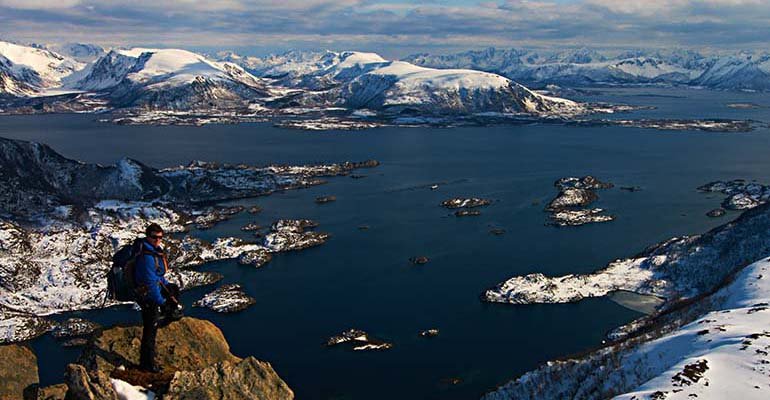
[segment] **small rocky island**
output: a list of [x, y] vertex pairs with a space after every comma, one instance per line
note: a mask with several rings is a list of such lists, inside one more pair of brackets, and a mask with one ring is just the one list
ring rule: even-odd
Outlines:
[[604, 214], [604, 210], [600, 208], [584, 208], [599, 199], [596, 190], [613, 188], [613, 184], [600, 181], [592, 176], [585, 176], [581, 178], [569, 177], [558, 179], [553, 185], [560, 190], [558, 194], [544, 209], [551, 213], [549, 224], [562, 227], [567, 226], [578, 226], [590, 223], [606, 222], [614, 220], [614, 216]]
[[471, 208], [480, 207], [490, 205], [491, 201], [487, 199], [473, 197], [469, 198], [464, 198], [458, 197], [443, 201], [440, 205], [448, 209]]
[[193, 304], [194, 307], [205, 307], [220, 313], [230, 313], [243, 310], [256, 303], [255, 299], [247, 295], [239, 284], [229, 284], [220, 287], [204, 296], [204, 297]]
[[698, 187], [698, 191], [707, 192], [721, 193], [728, 196], [722, 203], [722, 208], [730, 210], [744, 210], [754, 208], [767, 202], [770, 197], [770, 185], [766, 185], [754, 182], [750, 182], [744, 179], [736, 179], [729, 181], [714, 181]]
[[354, 351], [384, 350], [392, 348], [393, 345], [381, 339], [371, 336], [367, 332], [352, 328], [328, 339], [326, 345], [330, 347], [346, 344]]

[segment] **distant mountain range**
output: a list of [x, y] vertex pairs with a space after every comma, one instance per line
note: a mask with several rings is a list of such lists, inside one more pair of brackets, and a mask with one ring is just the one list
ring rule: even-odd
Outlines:
[[552, 84], [568, 86], [615, 85], [629, 85], [650, 84], [692, 86], [728, 90], [750, 90], [761, 91], [770, 90], [770, 53], [739, 52], [725, 55], [706, 55], [690, 50], [639, 50], [611, 53], [602, 53], [588, 48], [565, 51], [539, 51], [523, 49], [489, 49], [444, 55], [417, 54], [406, 57], [404, 61], [435, 68], [470, 68], [497, 73], [526, 85], [541, 86]]
[[[507, 78], [493, 73], [464, 69], [436, 69], [414, 65], [403, 61], [388, 61], [376, 54], [359, 52], [291, 53], [284, 56], [256, 59], [226, 53], [218, 61], [186, 50], [145, 48], [102, 50], [94, 46], [78, 44], [58, 47], [65, 55], [37, 46], [23, 46], [0, 41], [0, 78], [0, 92], [14, 97], [36, 99], [10, 102], [5, 107], [10, 109], [88, 111], [88, 105], [93, 104], [101, 110], [112, 109], [190, 111], [224, 110], [242, 112], [257, 110], [280, 113], [287, 109], [326, 109], [367, 110], [378, 114], [397, 115], [437, 115], [494, 112], [544, 116], [580, 114], [585, 108], [573, 101], [538, 94]], [[80, 106], [52, 107], [44, 96], [68, 94], [82, 99]]]
[[677, 85], [736, 90], [770, 90], [770, 55], [744, 53], [708, 57], [692, 51], [634, 51], [610, 54], [588, 49], [561, 51], [538, 51], [523, 49], [489, 49], [437, 56], [424, 54], [410, 56], [401, 61], [387, 60], [374, 53], [354, 52], [293, 52], [267, 57], [247, 57], [227, 52], [210, 57], [180, 49], [106, 49], [85, 43], [53, 46], [33, 45], [27, 46], [0, 41], [0, 112], [13, 113], [129, 110], [132, 114], [158, 111], [207, 113], [218, 112], [281, 114], [309, 110], [343, 110], [371, 115], [404, 117], [442, 115], [518, 114], [539, 117], [569, 117], [590, 112], [588, 105], [535, 92], [525, 87], [614, 85]]

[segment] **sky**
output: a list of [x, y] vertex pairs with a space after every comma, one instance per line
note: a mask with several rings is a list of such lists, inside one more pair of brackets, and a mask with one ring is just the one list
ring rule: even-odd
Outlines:
[[520, 47], [553, 48], [589, 47], [600, 49], [659, 48], [691, 48], [701, 50], [763, 50], [770, 41], [770, 0], [515, 0], [493, 1], [458, 0], [411, 2], [399, 0], [287, 0], [279, 1], [245, 0], [200, 1], [186, 0], [103, 0], [0, 0], [0, 39], [26, 43], [91, 43], [107, 46], [177, 47], [208, 52], [231, 50], [250, 55], [263, 55], [293, 49], [320, 49], [374, 51], [392, 58], [425, 51], [437, 54], [488, 47]]

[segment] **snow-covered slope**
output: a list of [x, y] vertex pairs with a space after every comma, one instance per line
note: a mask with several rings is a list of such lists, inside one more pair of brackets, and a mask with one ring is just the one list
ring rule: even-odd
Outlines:
[[[581, 358], [551, 362], [486, 395], [484, 400], [515, 399], [606, 398], [627, 399], [765, 399], [770, 398], [770, 299], [770, 259], [764, 259], [748, 266], [738, 273], [732, 282], [692, 307], [703, 309], [705, 313], [681, 327], [665, 325], [638, 337], [588, 354]], [[686, 311], [672, 318], [686, 318]]]
[[95, 61], [72, 85], [78, 89], [109, 92], [114, 105], [118, 107], [140, 107], [152, 109], [187, 110], [193, 109], [246, 108], [250, 101], [269, 96], [271, 92], [264, 82], [232, 63], [212, 61], [201, 55], [184, 50], [174, 49], [153, 49], [135, 48], [126, 50], [114, 50]]
[[464, 114], [496, 112], [501, 113], [524, 113], [545, 116], [561, 116], [578, 114], [586, 111], [582, 105], [572, 101], [540, 95], [502, 76], [491, 73], [465, 69], [437, 69], [422, 67], [402, 61], [389, 61], [374, 53], [344, 52], [334, 56], [324, 55], [325, 63], [303, 64], [311, 72], [297, 77], [286, 83], [306, 91], [282, 100], [307, 107], [340, 107], [375, 110], [392, 114]]
[[0, 93], [8, 93], [13, 95], [22, 96], [34, 95], [42, 92], [47, 89], [52, 89], [60, 87], [64, 78], [85, 67], [85, 64], [45, 49], [0, 41]]
[[105, 49], [102, 47], [97, 45], [84, 43], [68, 43], [64, 44], [49, 44], [44, 47], [58, 54], [81, 62], [88, 63], [92, 62], [106, 53]]
[[770, 90], [770, 55], [766, 54], [757, 55], [755, 54], [739, 54], [739, 55], [721, 58], [700, 76], [691, 83], [697, 85], [712, 88], [736, 90], [746, 89], [749, 90]]
[[528, 84], [545, 84], [588, 85], [598, 83], [625, 84], [652, 83], [666, 83], [687, 84], [698, 77], [713, 63], [714, 59], [689, 51], [676, 50], [667, 52], [638, 50], [612, 54], [605, 54], [589, 49], [580, 49], [564, 51], [539, 51], [524, 49], [513, 49], [501, 50], [491, 48], [479, 51], [471, 51], [447, 55], [417, 54], [404, 59], [419, 65], [441, 68], [470, 68], [499, 73], [511, 79]]

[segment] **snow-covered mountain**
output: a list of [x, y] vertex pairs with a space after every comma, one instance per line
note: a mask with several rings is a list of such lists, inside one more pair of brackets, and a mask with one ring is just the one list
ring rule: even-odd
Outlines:
[[92, 62], [106, 53], [106, 50], [102, 47], [94, 44], [78, 43], [68, 43], [64, 44], [50, 44], [43, 47], [56, 53], [84, 63], [88, 63]]
[[496, 112], [501, 113], [525, 113], [545, 116], [578, 114], [585, 111], [582, 105], [572, 101], [540, 95], [515, 82], [496, 74], [465, 69], [436, 69], [417, 66], [408, 62], [387, 60], [374, 53], [353, 52], [308, 54], [294, 53], [267, 59], [261, 64], [251, 63], [252, 72], [277, 79], [282, 84], [300, 90], [273, 103], [278, 106], [323, 107], [342, 107], [352, 109], [367, 109], [393, 114], [464, 114]]
[[185, 110], [246, 108], [250, 101], [270, 96], [270, 89], [265, 83], [233, 63], [212, 61], [201, 55], [184, 50], [174, 49], [152, 49], [136, 48], [125, 50], [114, 50], [99, 58], [71, 82], [73, 88], [88, 91], [108, 92], [114, 107], [138, 107], [150, 109]]
[[46, 49], [0, 41], [0, 93], [5, 93], [17, 96], [26, 96], [38, 94], [46, 90], [61, 87], [65, 78], [84, 68], [85, 64]]
[[721, 89], [738, 90], [758, 90], [763, 91], [770, 90], [770, 54], [744, 54], [734, 56], [719, 58], [714, 64], [695, 80], [692, 83], [699, 86]]
[[589, 49], [580, 49], [565, 51], [539, 51], [523, 49], [499, 49], [489, 48], [481, 51], [471, 51], [447, 55], [415, 54], [404, 59], [419, 65], [440, 68], [471, 68], [499, 73], [511, 79], [527, 84], [540, 85], [544, 84], [587, 85], [599, 83], [620, 84], [663, 83], [688, 84], [702, 74], [715, 60], [690, 51], [653, 52], [640, 50], [624, 52], [612, 55]]

